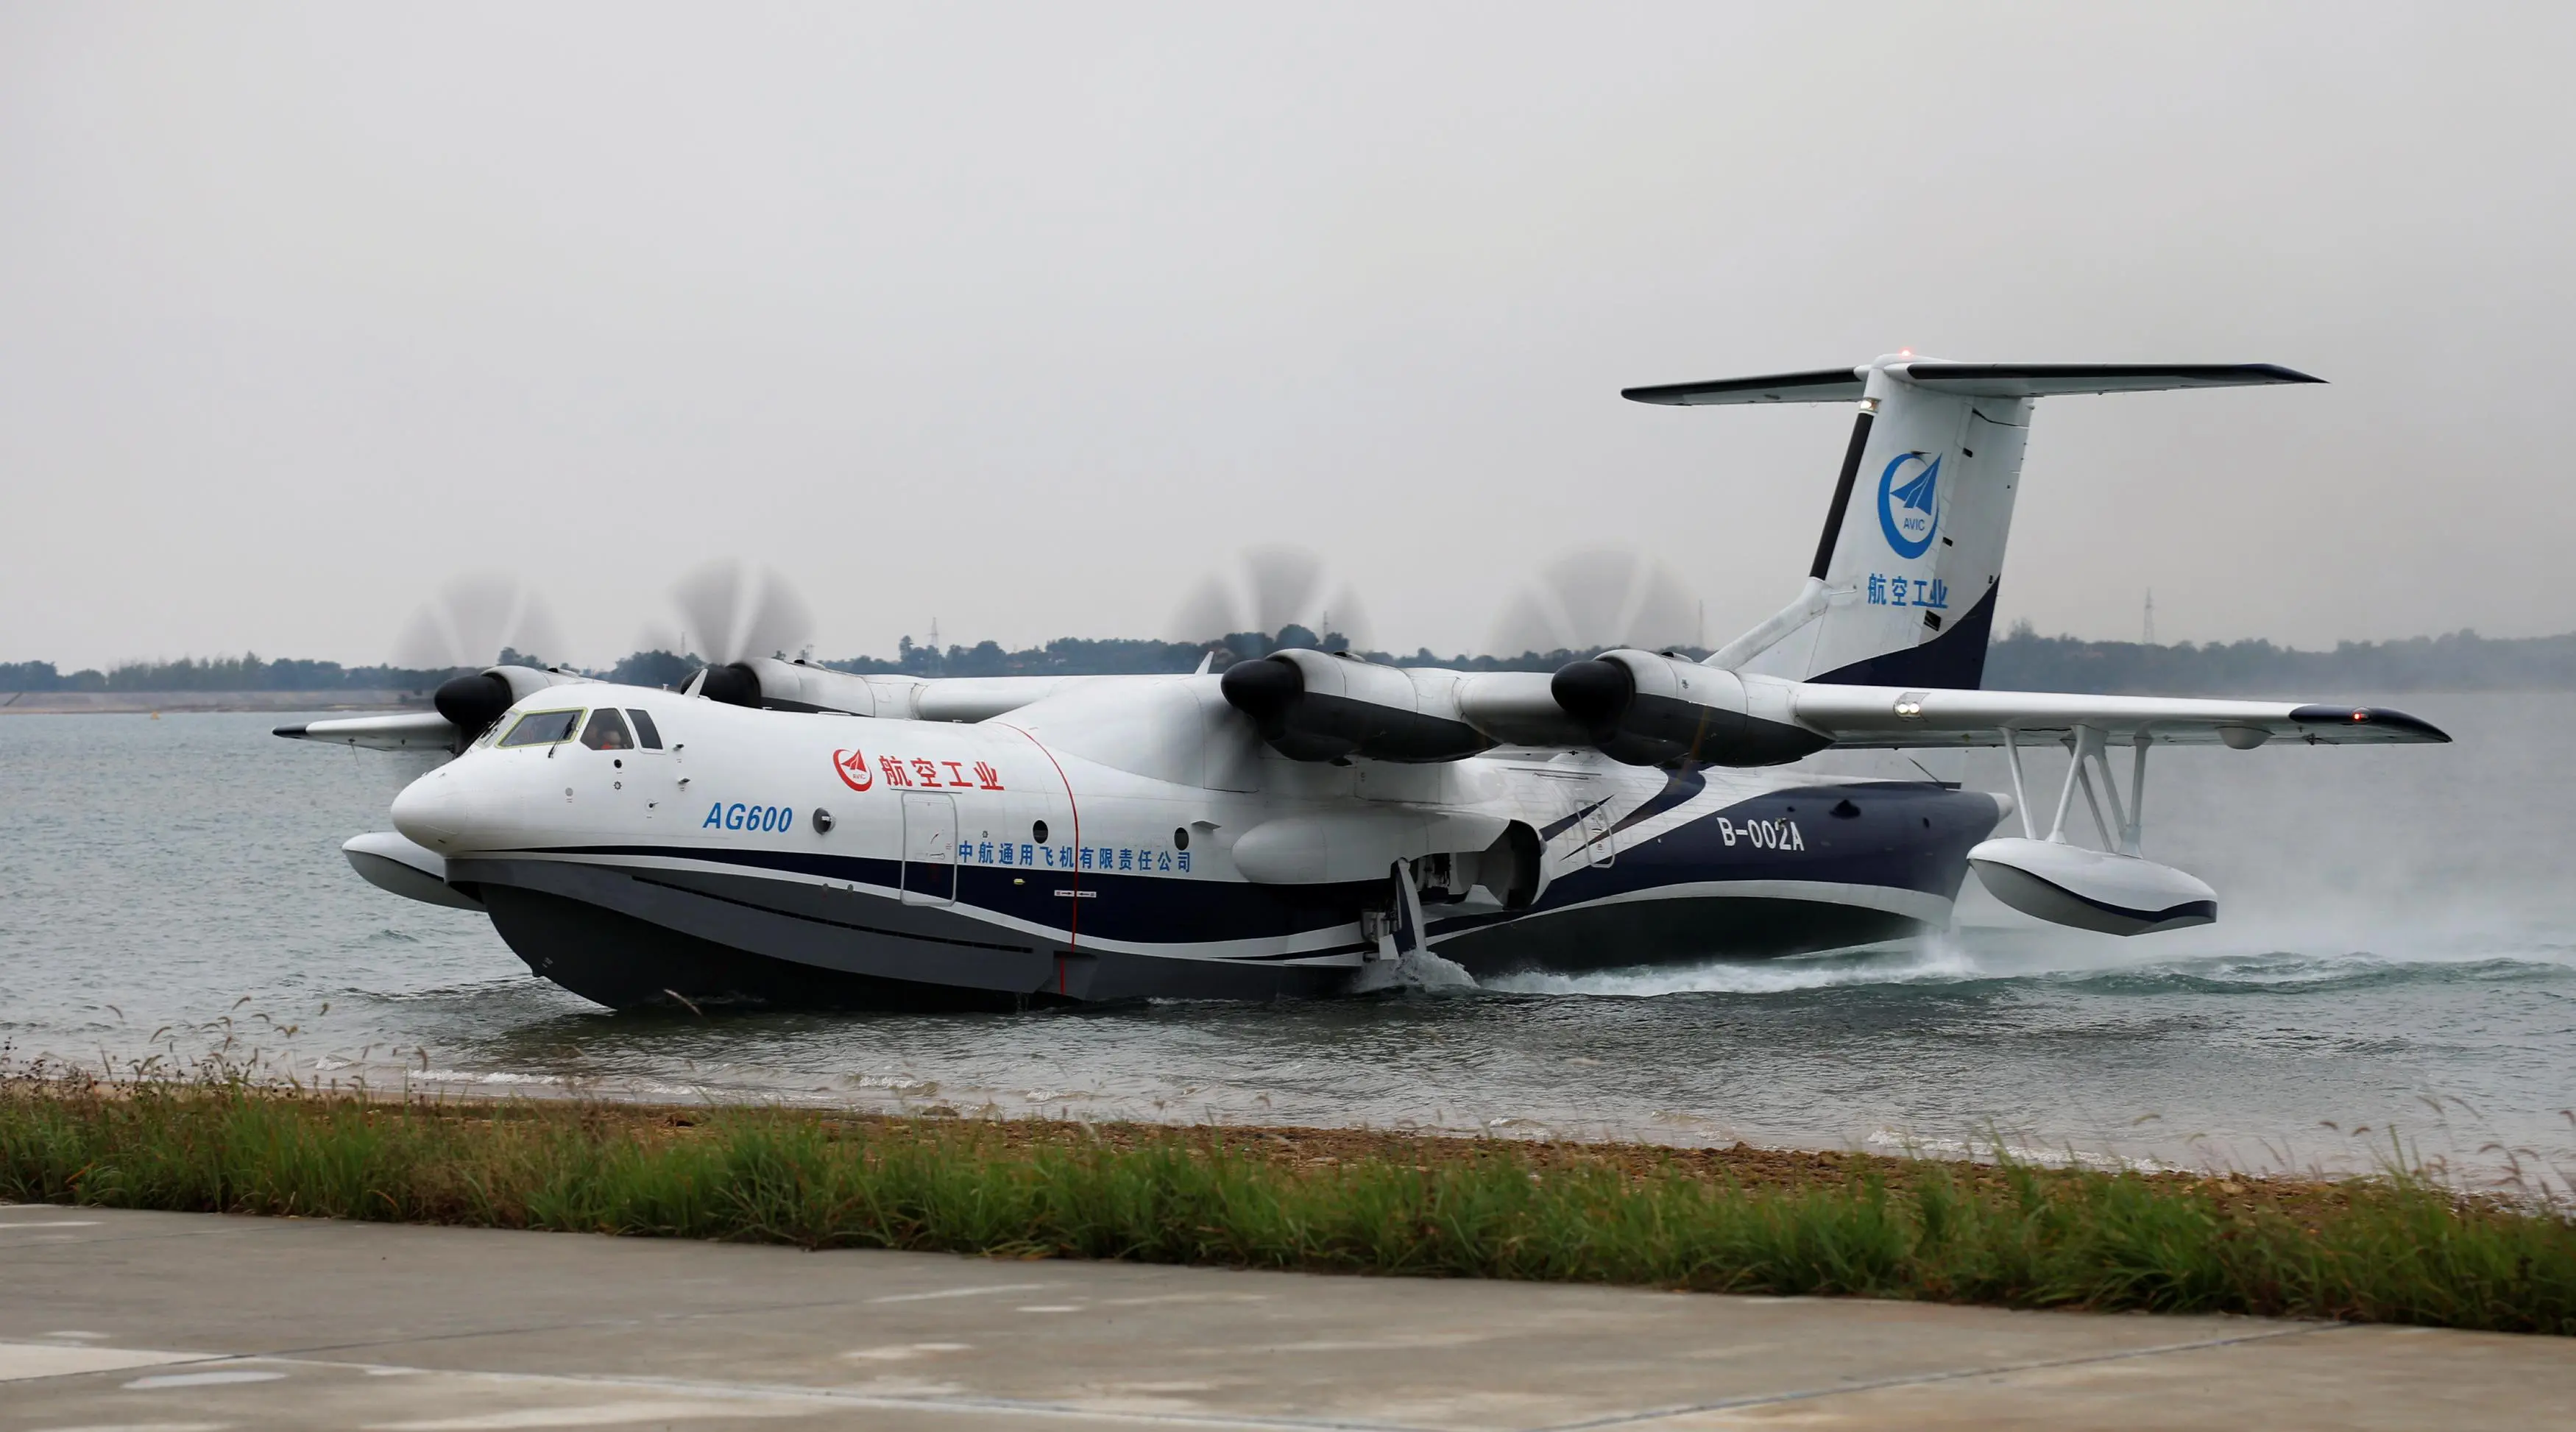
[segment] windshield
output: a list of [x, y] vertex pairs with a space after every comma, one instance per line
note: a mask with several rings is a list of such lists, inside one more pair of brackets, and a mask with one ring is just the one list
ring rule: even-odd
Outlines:
[[529, 713], [522, 716], [498, 744], [505, 748], [558, 743], [571, 738], [582, 713], [579, 709]]

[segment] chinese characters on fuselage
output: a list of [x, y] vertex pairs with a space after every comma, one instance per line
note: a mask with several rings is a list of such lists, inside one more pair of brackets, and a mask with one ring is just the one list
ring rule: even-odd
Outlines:
[[[962, 761], [880, 756], [878, 764], [885, 786], [894, 787], [932, 789], [972, 789], [998, 792], [1005, 789], [998, 770], [988, 762], [976, 761], [969, 767]], [[948, 778], [941, 779], [943, 769]]]
[[1947, 610], [1947, 582], [1938, 578], [1924, 579], [1871, 572], [1866, 578], [1865, 591], [1867, 604]]
[[1111, 873], [1191, 873], [1193, 857], [1189, 851], [1150, 847], [1053, 845], [977, 839], [958, 842], [961, 862], [1006, 867]]

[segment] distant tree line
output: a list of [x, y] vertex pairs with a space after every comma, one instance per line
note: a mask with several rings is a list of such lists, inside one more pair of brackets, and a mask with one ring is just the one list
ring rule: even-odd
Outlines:
[[335, 662], [292, 659], [266, 660], [247, 652], [243, 656], [122, 664], [104, 672], [92, 668], [60, 673], [51, 661], [0, 663], [0, 692], [94, 692], [430, 690], [450, 672], [378, 666], [344, 667]]
[[[1058, 639], [1041, 646], [1012, 651], [990, 640], [971, 647], [952, 645], [943, 650], [901, 639], [894, 660], [864, 657], [816, 662], [832, 669], [862, 674], [907, 674], [927, 677], [1107, 674], [1186, 674], [1207, 660], [1212, 671], [1288, 649], [1351, 650], [1350, 640], [1338, 632], [1319, 633], [1293, 623], [1276, 634], [1236, 633], [1212, 642], [1188, 643], [1124, 639]], [[1568, 662], [1595, 655], [1607, 648], [1594, 647], [1505, 657], [1461, 654], [1441, 657], [1424, 647], [1407, 656], [1368, 649], [1357, 654], [1369, 661], [1407, 667], [1430, 666], [1483, 671], [1552, 671]], [[1708, 653], [1701, 648], [1674, 648], [1677, 653], [1697, 660]]]
[[[2024, 620], [1990, 645], [1984, 684], [1993, 689], [2199, 694], [2364, 695], [2383, 691], [2576, 690], [2576, 635], [2489, 640], [2470, 631], [2376, 643], [2341, 643], [2330, 650], [2301, 651], [2262, 640], [2168, 646], [2041, 636]], [[1285, 649], [1349, 650], [1347, 638], [1292, 625], [1275, 635], [1240, 633], [1207, 643], [1065, 638], [1015, 651], [991, 641], [938, 648], [902, 639], [893, 658], [856, 657], [814, 663], [845, 672], [929, 677], [1188, 673], [1207, 659], [1214, 670]], [[376, 690], [428, 691], [455, 672], [244, 656], [140, 663], [62, 673], [50, 662], [0, 663], [0, 692], [295, 691]], [[1484, 671], [1551, 671], [1603, 648], [1568, 649], [1506, 657], [1461, 654], [1441, 656], [1424, 647], [1409, 655], [1362, 651], [1371, 662]], [[704, 663], [696, 656], [644, 650], [590, 674], [633, 685], [678, 687]], [[538, 658], [504, 649], [502, 662], [542, 665]], [[1674, 653], [1696, 661], [1707, 651], [1685, 646]]]

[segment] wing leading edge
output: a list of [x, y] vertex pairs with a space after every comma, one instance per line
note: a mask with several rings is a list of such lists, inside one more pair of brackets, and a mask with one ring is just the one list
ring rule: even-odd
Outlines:
[[458, 736], [457, 727], [435, 711], [324, 720], [273, 728], [274, 736], [384, 750], [453, 750]]
[[2202, 744], [2249, 748], [2277, 738], [2311, 744], [2396, 744], [2447, 743], [2452, 738], [2428, 721], [2387, 707], [2189, 698], [1800, 684], [1792, 700], [1797, 719], [1844, 748], [1927, 748], [2002, 745], [2007, 729], [2019, 738], [2054, 739], [2082, 727], [2102, 732], [2108, 744], [2134, 744], [2141, 734], [2152, 744]]

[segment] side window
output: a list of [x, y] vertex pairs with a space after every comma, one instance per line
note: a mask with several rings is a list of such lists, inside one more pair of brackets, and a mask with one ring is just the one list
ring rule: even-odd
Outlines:
[[639, 737], [642, 747], [649, 749], [662, 749], [662, 742], [655, 724], [649, 713], [640, 709], [630, 709], [628, 714], [632, 716], [636, 733]]
[[613, 708], [601, 708], [592, 714], [581, 736], [582, 745], [595, 750], [626, 750], [634, 748], [634, 740], [623, 717]]
[[578, 709], [529, 713], [522, 716], [498, 744], [504, 748], [552, 744], [570, 739], [583, 713]]

